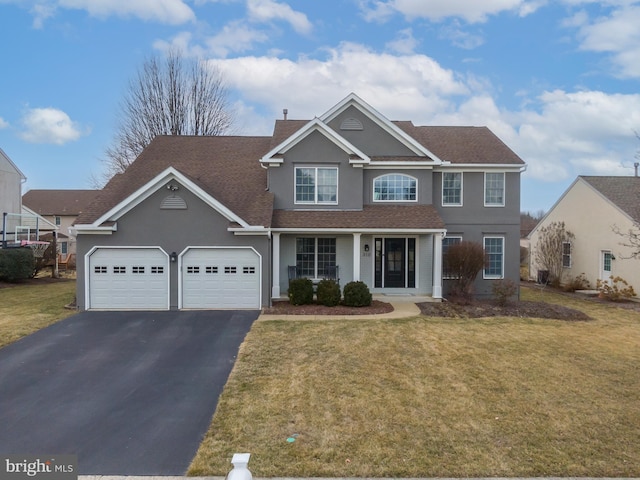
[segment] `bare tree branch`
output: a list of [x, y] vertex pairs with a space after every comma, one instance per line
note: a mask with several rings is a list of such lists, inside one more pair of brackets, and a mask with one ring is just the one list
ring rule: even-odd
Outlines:
[[129, 83], [128, 89], [120, 105], [119, 122], [112, 144], [105, 151], [104, 165], [105, 169], [100, 179], [94, 176], [92, 182], [104, 184], [115, 174], [123, 172], [152, 140], [156, 135], [221, 135], [227, 133], [233, 125], [234, 117], [228, 102], [228, 93], [219, 70], [206, 62], [185, 59], [180, 51], [171, 50], [163, 60], [156, 57], [146, 60], [135, 76]]

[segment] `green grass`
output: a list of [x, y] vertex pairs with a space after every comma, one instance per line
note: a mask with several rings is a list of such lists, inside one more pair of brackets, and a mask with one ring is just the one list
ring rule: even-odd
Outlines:
[[0, 289], [0, 348], [36, 331], [71, 315], [76, 312], [63, 307], [73, 301], [75, 293], [75, 281], [66, 280], [38, 285], [31, 284], [9, 287]]
[[233, 452], [252, 452], [250, 467], [254, 476], [399, 477], [489, 477], [564, 476], [639, 477], [640, 469], [640, 313], [554, 294], [524, 289], [522, 298], [558, 303], [585, 311], [596, 321], [570, 322], [524, 318], [497, 318], [469, 320], [418, 317], [401, 320], [281, 321], [257, 322], [246, 338], [209, 430], [189, 470], [189, 475], [225, 475]]

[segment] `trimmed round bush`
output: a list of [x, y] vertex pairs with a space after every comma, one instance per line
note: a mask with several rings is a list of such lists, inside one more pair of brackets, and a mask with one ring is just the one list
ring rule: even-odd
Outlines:
[[301, 305], [313, 303], [313, 284], [311, 280], [307, 278], [300, 278], [296, 279], [290, 280], [288, 294], [289, 300], [292, 305]]
[[0, 279], [9, 282], [15, 282], [31, 278], [34, 274], [35, 270], [35, 262], [32, 250], [29, 248], [8, 248], [6, 249], [0, 249]]
[[317, 299], [320, 304], [331, 307], [339, 304], [341, 298], [341, 294], [340, 287], [337, 282], [331, 279], [323, 279], [318, 283], [317, 290]]
[[353, 282], [350, 282], [345, 285], [343, 293], [343, 303], [348, 306], [356, 307], [369, 306], [372, 302], [372, 296], [366, 284], [361, 281], [357, 281]]

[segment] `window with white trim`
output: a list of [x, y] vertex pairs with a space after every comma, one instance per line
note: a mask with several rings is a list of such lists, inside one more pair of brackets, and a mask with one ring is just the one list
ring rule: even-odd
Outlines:
[[486, 264], [483, 273], [483, 278], [488, 279], [500, 279], [504, 277], [504, 237], [485, 236], [483, 240], [483, 246], [486, 258]]
[[504, 206], [505, 204], [504, 198], [505, 186], [505, 172], [495, 173], [485, 172], [484, 205], [487, 206]]
[[565, 268], [570, 268], [571, 266], [571, 247], [572, 247], [570, 242], [563, 242], [562, 247], [562, 266]]
[[385, 174], [374, 179], [373, 197], [373, 201], [377, 202], [394, 201], [417, 201], [417, 179], [408, 175], [398, 174]]
[[330, 275], [330, 267], [336, 267], [336, 238], [324, 238], [302, 237], [296, 239], [296, 268], [300, 277], [315, 278], [319, 278]]
[[448, 268], [448, 264], [447, 257], [448, 251], [451, 246], [456, 245], [462, 242], [462, 236], [447, 236], [442, 239], [442, 266], [443, 270], [442, 277], [444, 279], [454, 279], [459, 277]]
[[462, 206], [462, 172], [443, 172], [442, 177], [442, 206]]
[[338, 188], [338, 167], [295, 167], [295, 204], [337, 204]]

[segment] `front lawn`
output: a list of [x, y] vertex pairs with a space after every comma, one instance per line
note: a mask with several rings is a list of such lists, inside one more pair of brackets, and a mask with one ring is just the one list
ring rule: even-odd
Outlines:
[[31, 281], [27, 284], [15, 286], [11, 285], [0, 288], [0, 348], [36, 331], [71, 315], [76, 311], [63, 308], [73, 301], [75, 293], [75, 280], [52, 280], [43, 278]]
[[254, 476], [305, 477], [534, 477], [551, 476], [640, 477], [640, 312], [559, 295], [553, 292], [523, 289], [523, 299], [565, 305], [585, 312], [594, 320], [577, 322], [509, 317], [477, 319], [418, 317], [401, 320], [275, 321], [256, 322], [247, 337], [221, 398], [210, 428], [190, 468], [189, 475], [226, 475], [233, 452], [251, 452], [250, 468]]

